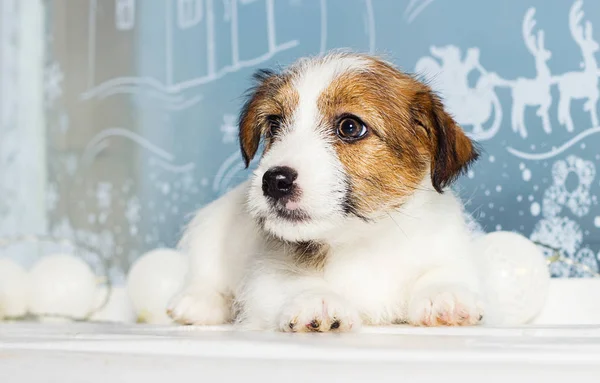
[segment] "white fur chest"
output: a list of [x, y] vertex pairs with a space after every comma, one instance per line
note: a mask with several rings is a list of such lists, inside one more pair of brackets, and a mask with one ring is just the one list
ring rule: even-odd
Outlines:
[[385, 324], [397, 321], [404, 317], [411, 283], [417, 277], [418, 269], [413, 266], [411, 258], [414, 253], [410, 243], [397, 237], [393, 238], [382, 236], [381, 240], [358, 243], [340, 248], [334, 251], [324, 270], [324, 278], [333, 290], [349, 301], [367, 321], [376, 324]]

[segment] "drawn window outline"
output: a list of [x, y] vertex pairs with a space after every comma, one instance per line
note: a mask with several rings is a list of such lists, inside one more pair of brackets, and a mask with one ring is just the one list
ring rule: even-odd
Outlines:
[[199, 23], [200, 23], [203, 17], [203, 0], [177, 0], [177, 22], [179, 29], [187, 29], [193, 27]]
[[115, 26], [117, 30], [132, 30], [135, 26], [136, 0], [115, 0]]

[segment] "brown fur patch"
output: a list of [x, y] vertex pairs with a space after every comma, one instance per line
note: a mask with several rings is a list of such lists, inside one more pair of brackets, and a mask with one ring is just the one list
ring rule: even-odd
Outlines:
[[334, 80], [320, 96], [317, 105], [333, 135], [342, 115], [356, 115], [370, 130], [363, 139], [354, 142], [334, 141], [335, 148], [348, 176], [351, 190], [351, 205], [362, 214], [385, 210], [399, 206], [412, 194], [429, 170], [433, 186], [439, 191], [453, 180], [468, 163], [477, 157], [471, 142], [445, 111], [437, 98], [426, 85], [399, 71], [382, 61], [371, 58], [371, 70], [345, 73]]
[[[257, 85], [249, 90], [247, 100], [241, 111], [239, 119], [239, 141], [242, 154], [247, 167], [257, 152], [262, 137], [266, 136], [269, 127], [268, 116], [280, 116], [283, 125], [291, 117], [298, 103], [298, 94], [291, 83], [291, 76], [287, 74], [279, 74], [266, 70], [260, 70], [254, 76]], [[269, 138], [265, 143], [265, 150], [272, 144]]]
[[442, 192], [443, 188], [451, 184], [473, 162], [478, 158], [479, 153], [475, 145], [464, 133], [449, 114], [445, 112], [441, 100], [428, 89], [416, 93], [411, 108], [414, 120], [432, 133], [433, 141], [431, 147], [431, 170], [432, 184], [438, 192]]
[[314, 242], [301, 242], [297, 243], [294, 243], [292, 247], [292, 254], [297, 264], [308, 268], [321, 270], [325, 266], [329, 250], [329, 246], [325, 244]]
[[330, 249], [329, 245], [313, 241], [299, 242], [288, 242], [272, 236], [268, 236], [268, 247], [270, 251], [274, 251], [278, 253], [283, 253], [284, 255], [293, 259], [296, 265], [302, 268], [314, 270], [322, 270], [327, 262], [327, 257]]

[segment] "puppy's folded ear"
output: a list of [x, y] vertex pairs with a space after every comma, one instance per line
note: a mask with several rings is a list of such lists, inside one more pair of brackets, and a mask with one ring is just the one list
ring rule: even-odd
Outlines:
[[439, 97], [427, 88], [416, 93], [411, 105], [411, 111], [415, 122], [425, 128], [429, 137], [431, 150], [431, 179], [433, 187], [441, 194], [444, 188], [454, 182], [479, 156], [479, 152], [474, 142], [469, 139], [461, 128], [445, 110]]
[[267, 70], [259, 70], [254, 75], [255, 85], [246, 92], [247, 99], [242, 108], [239, 117], [239, 141], [241, 152], [247, 168], [256, 154], [259, 146], [262, 134], [261, 128], [265, 117], [264, 112], [261, 107], [266, 98], [272, 95], [273, 84], [278, 77], [277, 73]]

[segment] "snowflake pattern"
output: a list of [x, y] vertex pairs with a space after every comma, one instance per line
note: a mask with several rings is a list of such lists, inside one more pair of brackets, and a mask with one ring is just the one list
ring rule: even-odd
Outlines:
[[[585, 160], [573, 155], [569, 155], [565, 161], [561, 160], [555, 162], [552, 169], [553, 185], [546, 190], [543, 201], [543, 212], [545, 217], [552, 217], [561, 213], [563, 207], [566, 206], [576, 217], [582, 217], [589, 213], [593, 201], [591, 196], [590, 189], [595, 177], [596, 170], [593, 162]], [[568, 191], [567, 180], [570, 174], [576, 175], [577, 181], [577, 185], [572, 191]]]
[[85, 248], [70, 249], [74, 254], [80, 257], [89, 264], [95, 270], [98, 275], [103, 275], [107, 272], [115, 284], [124, 279], [124, 271], [111, 262], [115, 247], [115, 237], [113, 232], [109, 230], [103, 230], [99, 232], [94, 232], [87, 230], [79, 229], [75, 229], [69, 219], [63, 218], [54, 224], [50, 232], [53, 237], [70, 240], [85, 246]]
[[[531, 235], [531, 239], [545, 245], [560, 250], [562, 254], [575, 262], [588, 266], [593, 270], [598, 270], [598, 263], [592, 250], [586, 247], [580, 248], [583, 241], [583, 231], [577, 223], [569, 218], [560, 215], [565, 207], [576, 217], [580, 218], [588, 214], [596, 200], [591, 194], [590, 189], [594, 180], [596, 171], [593, 163], [573, 155], [569, 155], [565, 160], [557, 160], [552, 167], [552, 175], [553, 183], [544, 193], [542, 205], [542, 211], [544, 218], [537, 223]], [[590, 276], [589, 272], [576, 265], [571, 266], [565, 263], [557, 262], [550, 266], [552, 277], [581, 277]], [[574, 175], [576, 179], [576, 185], [569, 190], [568, 179], [570, 175]]]
[[[550, 247], [561, 250], [565, 256], [573, 259], [582, 243], [583, 235], [581, 229], [577, 223], [566, 217], [555, 217], [553, 218], [546, 218], [539, 221], [536, 225], [531, 236], [531, 240]], [[550, 272], [553, 277], [567, 277], [570, 273], [570, 266], [559, 262], [554, 262], [550, 267]], [[549, 249], [541, 247], [547, 258], [553, 255]]]
[[589, 247], [582, 247], [573, 258], [576, 263], [576, 265], [571, 266], [570, 271], [568, 277], [590, 277], [594, 276], [590, 272], [578, 265], [583, 265], [587, 267], [592, 270], [598, 270], [598, 262], [594, 253]]
[[49, 108], [54, 105], [55, 101], [61, 97], [63, 93], [62, 85], [64, 80], [64, 75], [60, 66], [57, 62], [53, 62], [45, 68], [44, 75], [44, 91], [46, 104]]
[[555, 217], [540, 220], [535, 226], [531, 238], [532, 240], [554, 248], [560, 249], [565, 252], [568, 256], [573, 257], [581, 245], [583, 236], [580, 226], [574, 221], [566, 217]]
[[97, 185], [96, 194], [97, 204], [100, 209], [110, 209], [112, 202], [112, 184], [104, 182], [102, 182]]

